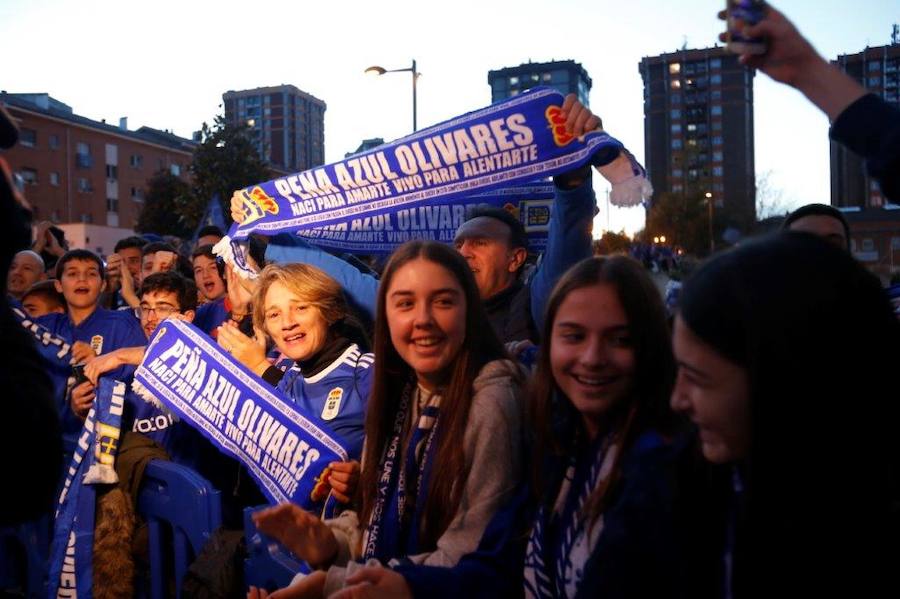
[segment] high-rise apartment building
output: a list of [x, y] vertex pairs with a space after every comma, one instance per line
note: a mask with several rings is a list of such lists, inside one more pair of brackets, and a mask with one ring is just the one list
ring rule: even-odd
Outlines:
[[571, 60], [540, 63], [525, 63], [518, 66], [488, 71], [488, 81], [492, 91], [492, 103], [513, 96], [533, 87], [540, 86], [552, 87], [564, 94], [575, 93], [582, 104], [589, 107], [589, 93], [593, 82], [582, 65]]
[[324, 116], [326, 103], [290, 84], [239, 91], [227, 91], [223, 96], [226, 121], [231, 124], [242, 124], [248, 127], [251, 139], [256, 145], [261, 158], [275, 168], [293, 172], [302, 171], [324, 164]]
[[712, 198], [716, 236], [730, 227], [746, 233], [755, 221], [755, 193], [753, 102], [753, 71], [740, 65], [736, 56], [719, 47], [701, 49], [687, 49], [642, 59], [639, 68], [644, 83], [645, 165], [656, 193], [689, 194]]
[[[900, 41], [890, 45], [870, 48], [855, 54], [840, 55], [833, 63], [871, 92], [879, 95], [888, 102], [900, 108]], [[831, 142], [830, 153], [831, 177], [831, 202], [833, 206], [847, 207], [856, 206], [862, 208], [882, 206], [885, 202], [876, 182], [868, 176], [863, 159], [838, 143]]]

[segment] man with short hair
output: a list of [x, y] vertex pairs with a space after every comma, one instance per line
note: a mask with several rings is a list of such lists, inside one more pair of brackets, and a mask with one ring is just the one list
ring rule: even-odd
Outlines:
[[850, 251], [850, 227], [842, 212], [832, 206], [821, 204], [807, 204], [794, 211], [786, 217], [782, 226], [782, 230], [800, 231], [810, 233], [821, 237], [839, 248]]
[[34, 284], [24, 294], [21, 299], [22, 307], [31, 319], [36, 319], [47, 314], [54, 313], [64, 314], [66, 309], [66, 305], [64, 297], [55, 287], [55, 281], [44, 280]]
[[[139, 319], [141, 328], [145, 336], [141, 342], [133, 346], [119, 348], [92, 361], [85, 367], [85, 375], [92, 385], [97, 385], [100, 376], [124, 367], [136, 368], [143, 359], [148, 339], [164, 319], [171, 318], [191, 322], [195, 315], [197, 292], [192, 282], [173, 270], [149, 275], [140, 288], [140, 307], [134, 310]], [[132, 422], [131, 429], [146, 435], [166, 447], [168, 438], [168, 428], [172, 423], [172, 418], [149, 403], [129, 392], [126, 396], [126, 422]]]
[[[114, 247], [114, 253], [107, 258], [107, 286], [100, 299], [101, 306], [110, 309], [120, 309], [129, 307], [127, 302], [123, 296], [123, 287], [129, 289], [140, 286], [142, 259], [142, 249], [146, 242], [142, 237], [132, 236], [119, 240]], [[124, 283], [122, 279], [130, 276], [131, 280]], [[127, 269], [127, 273], [122, 272], [122, 268]]]
[[199, 247], [207, 245], [214, 245], [224, 237], [224, 233], [218, 226], [212, 225], [208, 225], [201, 228], [198, 232], [196, 247]]
[[17, 300], [21, 300], [25, 292], [34, 284], [46, 278], [44, 262], [38, 253], [31, 250], [22, 250], [15, 254], [8, 272], [7, 281], [7, 293]]

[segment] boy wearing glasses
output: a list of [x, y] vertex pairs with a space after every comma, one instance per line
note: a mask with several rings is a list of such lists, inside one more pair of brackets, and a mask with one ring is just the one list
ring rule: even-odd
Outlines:
[[[170, 318], [191, 322], [195, 313], [197, 298], [196, 288], [192, 282], [173, 270], [151, 274], [144, 279], [140, 292], [140, 306], [134, 309], [134, 314], [138, 317], [143, 334], [140, 344], [115, 350], [94, 360], [85, 367], [85, 374], [91, 385], [96, 385], [100, 376], [123, 367], [135, 368], [142, 361], [148, 339], [163, 320]], [[131, 430], [144, 434], [164, 446], [168, 445], [167, 440], [172, 420], [169, 415], [129, 392], [126, 396], [126, 420], [131, 422]]]

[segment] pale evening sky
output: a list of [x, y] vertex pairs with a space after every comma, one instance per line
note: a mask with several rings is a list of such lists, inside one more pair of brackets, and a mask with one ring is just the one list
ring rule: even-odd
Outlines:
[[[368, 65], [405, 69], [414, 57], [422, 74], [418, 88], [418, 123], [421, 128], [491, 103], [487, 71], [524, 62], [572, 59], [582, 63], [592, 78], [591, 109], [602, 117], [607, 131], [625, 143], [643, 162], [642, 82], [637, 67], [642, 57], [678, 50], [686, 40], [689, 47], [713, 46], [722, 27], [715, 14], [725, 2], [703, 0], [557, 1], [474, 2], [382, 1], [281, 2], [266, 0], [250, 2], [202, 1], [0, 0], [0, 46], [4, 58], [0, 88], [12, 93], [47, 92], [85, 117], [116, 123], [126, 115], [131, 129], [146, 125], [188, 137], [218, 113], [223, 91], [290, 83], [327, 102], [325, 125], [326, 161], [338, 160], [370, 136], [391, 140], [411, 132], [411, 78], [407, 72], [369, 78], [362, 73]], [[755, 150], [757, 174], [771, 170], [771, 183], [783, 192], [786, 208], [830, 200], [827, 120], [798, 93], [759, 74], [755, 80]], [[784, 0], [777, 4], [827, 58], [890, 42], [891, 24], [900, 21], [900, 4], [895, 0]], [[643, 209], [611, 209], [610, 229], [634, 231], [643, 225]], [[598, 175], [594, 178], [601, 209], [595, 229], [606, 228], [605, 183]]]

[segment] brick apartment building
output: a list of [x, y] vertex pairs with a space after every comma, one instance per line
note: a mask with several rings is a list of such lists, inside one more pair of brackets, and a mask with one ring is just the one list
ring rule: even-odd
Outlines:
[[143, 206], [147, 179], [163, 168], [188, 181], [188, 169], [196, 143], [168, 132], [146, 127], [129, 132], [126, 119], [121, 119], [118, 126], [76, 115], [72, 108], [45, 93], [15, 94], [0, 92], [0, 102], [15, 120], [20, 131], [19, 144], [2, 154], [12, 169], [24, 182], [24, 194], [35, 210], [35, 221], [48, 220], [63, 226], [69, 239], [84, 237], [83, 244], [73, 243], [75, 247], [84, 247], [105, 253], [113, 251], [107, 242], [100, 244], [99, 239], [116, 240], [130, 234]]

